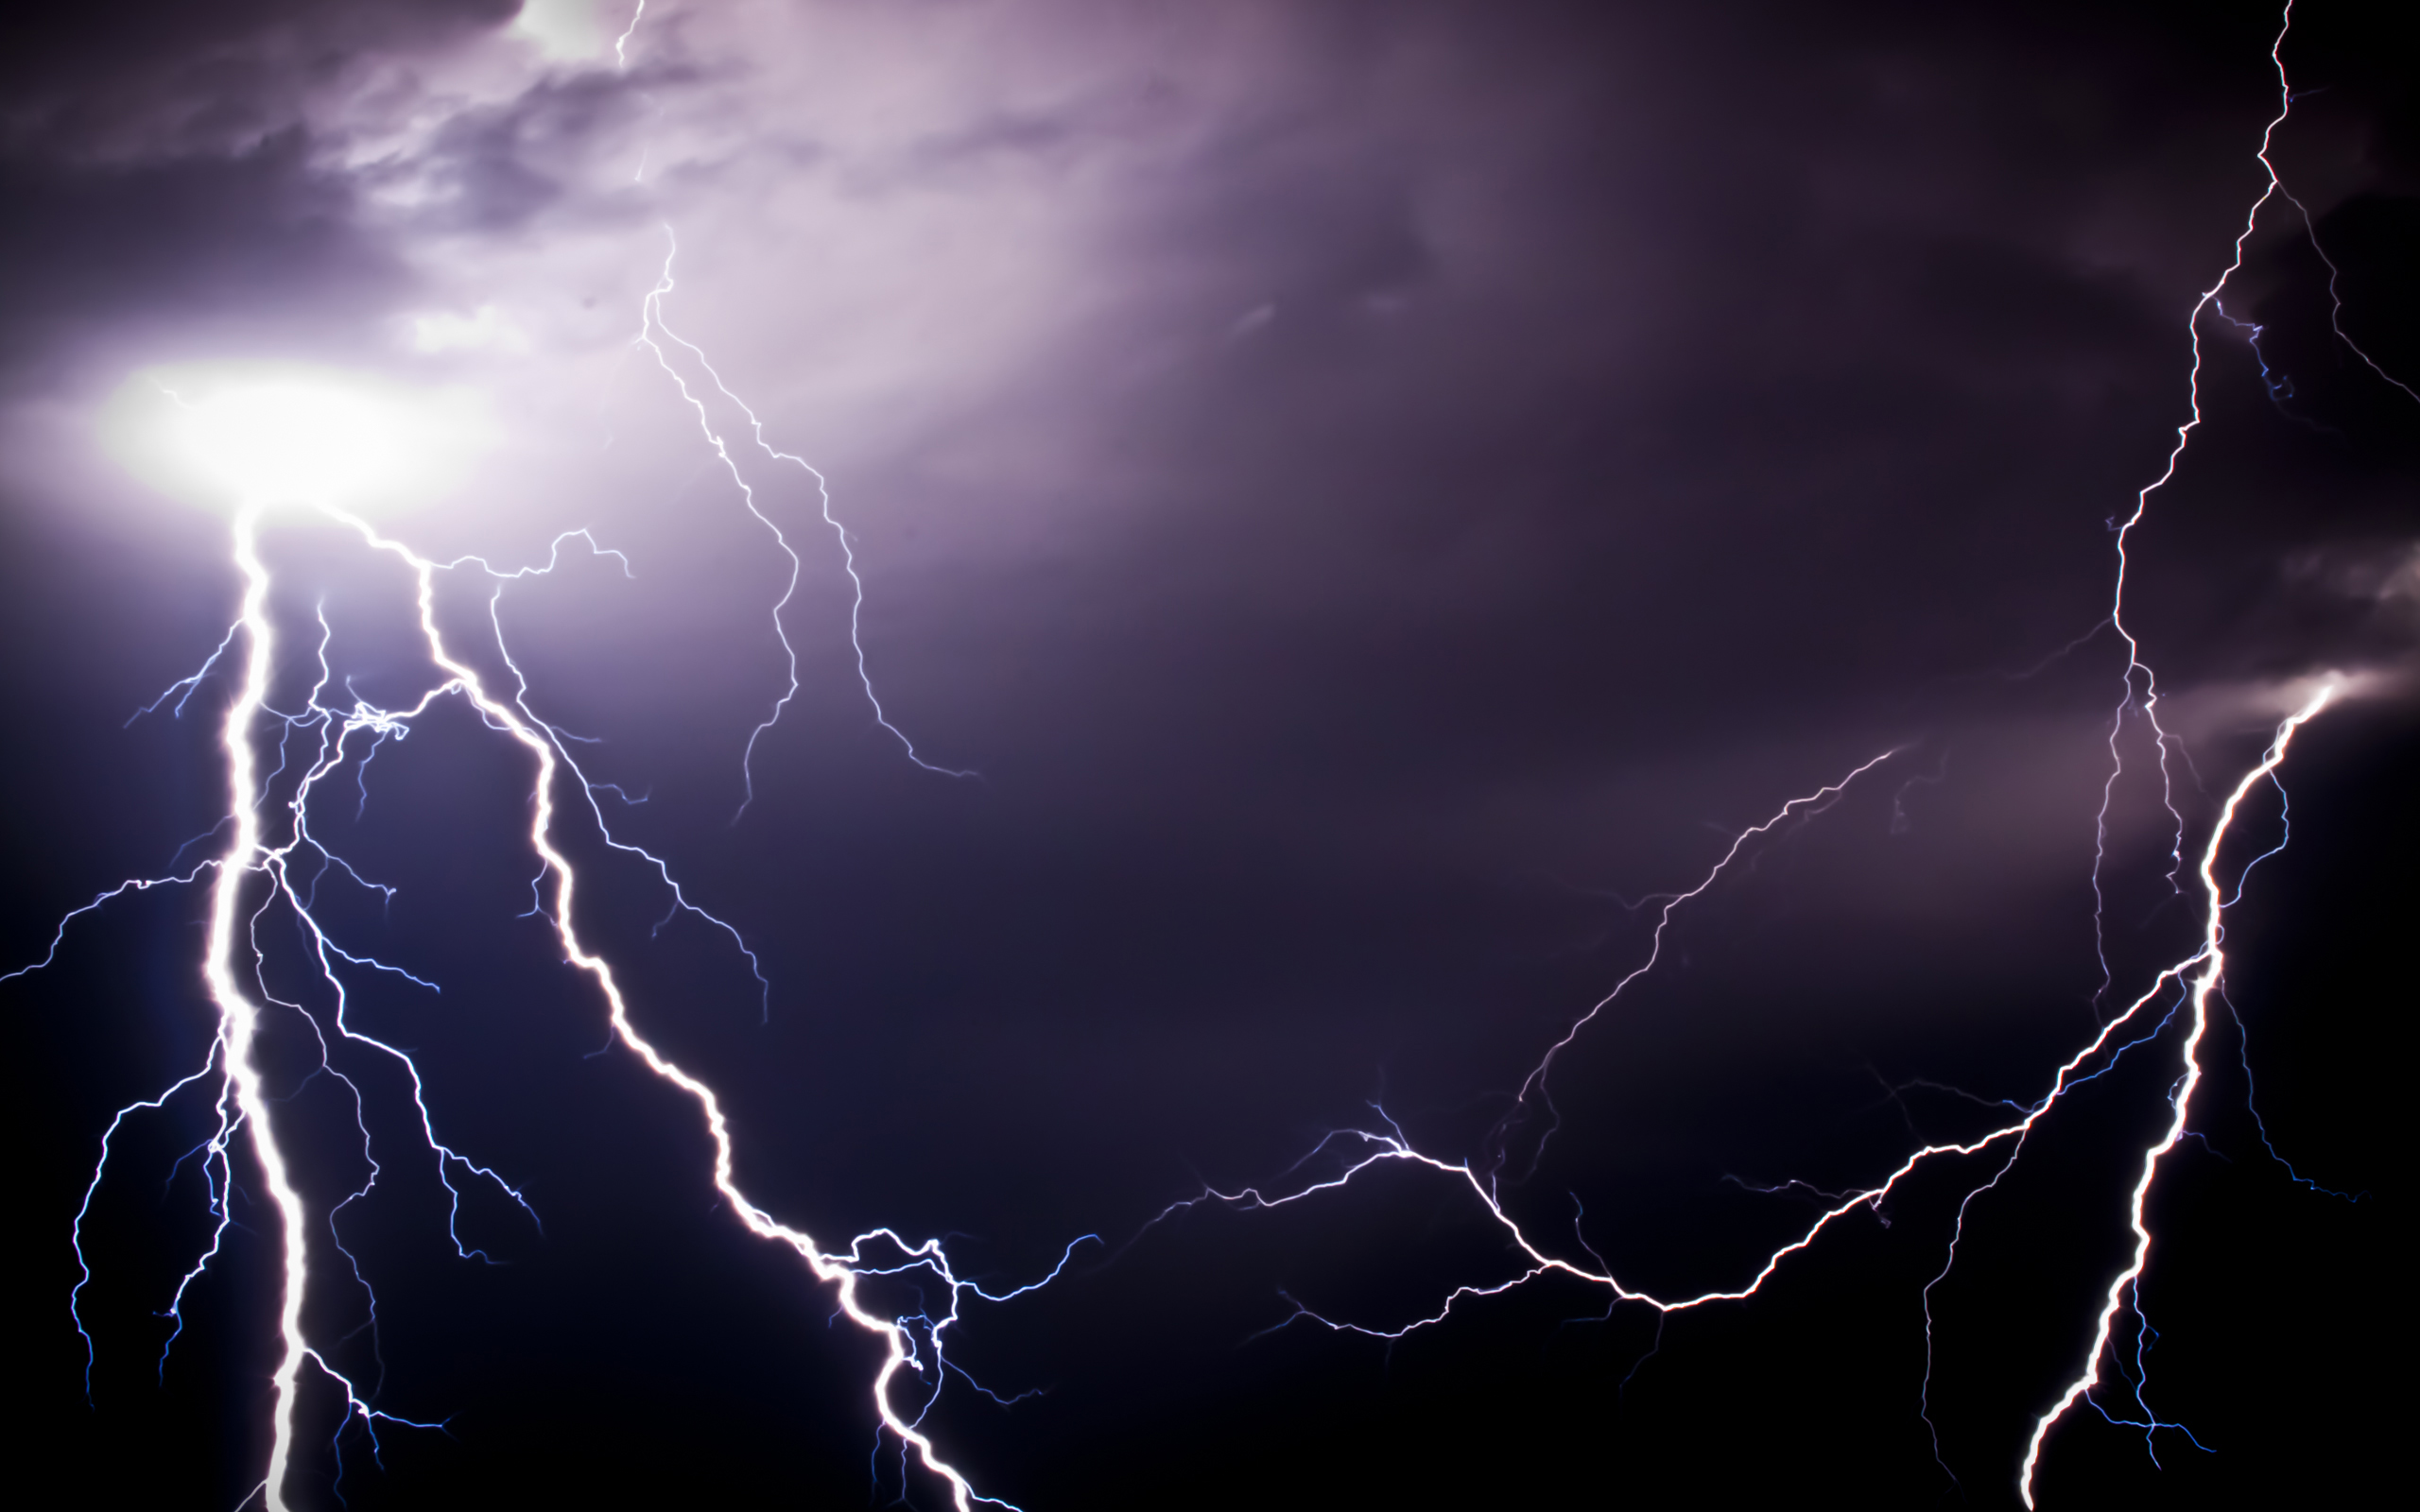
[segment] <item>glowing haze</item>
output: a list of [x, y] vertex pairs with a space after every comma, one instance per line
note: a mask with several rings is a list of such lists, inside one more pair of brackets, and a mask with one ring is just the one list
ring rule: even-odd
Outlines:
[[2372, 1332], [2337, 1326], [2392, 1253], [2394, 1067], [2375, 1018], [2410, 896], [2420, 443], [2420, 169], [2398, 77], [2360, 7], [2231, 5], [2165, 19], [2076, 8], [1125, 5], [1098, 0], [116, 4], [30, 22], [0, 55], [0, 384], [15, 863], [0, 999], [31, 1086], [10, 1128], [26, 1281], [8, 1313], [30, 1427], [100, 1503], [281, 1508], [890, 1502], [925, 1508], [1785, 1503], [1851, 1484], [1873, 1505], [2346, 1502], [2393, 1448]]
[[131, 376], [102, 411], [100, 432], [106, 446], [130, 472], [169, 494], [186, 496], [222, 509], [247, 506], [331, 505], [387, 509], [426, 500], [456, 488], [490, 438], [475, 395], [413, 393], [357, 374], [285, 364], [220, 363], [147, 369]]

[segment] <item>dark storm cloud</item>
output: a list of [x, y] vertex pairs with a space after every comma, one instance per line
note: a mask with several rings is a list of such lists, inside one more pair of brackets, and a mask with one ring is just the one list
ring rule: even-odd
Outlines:
[[222, 342], [268, 342], [308, 350], [358, 322], [365, 303], [391, 291], [405, 275], [394, 258], [355, 225], [348, 187], [315, 168], [302, 129], [291, 128], [233, 152], [142, 163], [73, 165], [0, 162], [0, 318], [9, 328], [8, 384], [20, 394], [40, 384], [115, 382], [123, 373], [97, 369], [158, 359], [160, 350]]
[[355, 187], [323, 159], [324, 104], [355, 89], [373, 67], [457, 43], [510, 17], [509, 5], [326, 5], [264, 0], [231, 6], [114, 4], [23, 8], [11, 12], [0, 62], [0, 317], [9, 331], [10, 383], [114, 381], [95, 365], [131, 365], [173, 350], [225, 346], [359, 351], [365, 318], [406, 281], [400, 259], [362, 224]]
[[145, 0], [102, 0], [93, 4], [17, 7], [0, 35], [0, 139], [12, 152], [71, 159], [171, 157], [234, 150], [296, 125], [313, 96], [381, 56], [405, 56], [501, 26], [519, 8], [510, 0], [378, 0], [332, 6], [313, 0], [238, 0], [225, 4], [191, 5]]
[[[1319, 155], [1253, 145], [1293, 173], [1292, 199], [1318, 212], [1267, 214], [1239, 193], [1222, 221], [1238, 233], [1205, 238], [1179, 220], [1171, 240], [1217, 248], [1225, 305], [1270, 315], [1207, 372], [1186, 371], [1146, 400], [1162, 446], [1208, 476], [1250, 476], [1214, 528], [1245, 562], [1202, 574], [1356, 620], [1380, 639], [1388, 611], [1369, 592], [1400, 593], [1406, 572], [1438, 574], [1443, 598], [1416, 611], [1428, 627], [1493, 606], [1536, 638], [1469, 659], [1478, 678], [1539, 675], [1560, 664], [1598, 687], [1636, 689], [1681, 717], [1771, 710], [1777, 676], [1826, 699], [1860, 684], [2025, 661], [2082, 629], [2105, 591], [2103, 524], [2145, 476], [2165, 438], [2157, 428], [2114, 429], [2111, 403], [2133, 401], [2163, 358], [2182, 357], [2179, 314], [2206, 277], [2182, 251], [2230, 232], [2256, 185], [2241, 164], [2204, 162], [2187, 178], [2163, 170], [2183, 128], [2223, 109], [2257, 132], [2256, 72], [2243, 70], [2231, 99], [2143, 87], [2178, 65], [2151, 40], [2053, 68], [2066, 74], [2045, 107], [2027, 96], [2039, 82], [1981, 75], [1986, 97], [1970, 105], [1945, 76], [1987, 43], [1964, 38], [1788, 37], [1805, 45], [1770, 76], [1724, 92], [1605, 97], [1564, 106], [1547, 148], [1477, 131], [1406, 150], [1394, 119], [1335, 152], [1332, 182], [1294, 163]], [[1420, 223], [1448, 214], [1439, 185], [1461, 176], [1486, 184], [1487, 242], [1458, 248]], [[1465, 124], [1510, 110], [1461, 76], [1446, 88], [1405, 93]], [[1624, 80], [1653, 69], [1584, 30], [1555, 42]], [[1926, 47], [1932, 77], [1898, 92], [1887, 65], [1893, 48]], [[2115, 118], [2116, 134], [2058, 133], [2055, 110]], [[1175, 180], [1214, 187], [1187, 203], [1218, 217], [1220, 161]], [[1902, 130], [1918, 107], [1950, 95], [1948, 129]], [[1263, 198], [1288, 193], [1284, 172], [1243, 175]], [[1387, 276], [1405, 307], [1370, 309]], [[2009, 118], [2035, 116], [2050, 147]]]
[[624, 88], [601, 79], [584, 78], [539, 85], [503, 106], [465, 112], [448, 121], [429, 143], [425, 159], [412, 166], [427, 198], [410, 212], [415, 229], [476, 237], [507, 236], [525, 230], [532, 218], [564, 197], [564, 169], [578, 170], [585, 164], [554, 162], [595, 132], [627, 124], [635, 108]]
[[[1833, 706], [1906, 679], [2020, 663], [2088, 627], [2106, 594], [2104, 521], [2157, 456], [2158, 429], [2110, 430], [2108, 404], [2181, 347], [2165, 246], [2094, 252], [2089, 221], [2138, 158], [2100, 151], [2067, 175], [2002, 145], [1893, 139], [1893, 102], [1863, 90], [1862, 39], [1809, 45], [1771, 77], [1700, 93], [1631, 86], [1688, 43], [1586, 29], [1515, 37], [1477, 64], [1422, 18], [1293, 97], [1218, 131], [1120, 217], [1109, 264], [1139, 287], [1122, 344], [1043, 392], [1087, 386], [1138, 349], [1183, 347], [1167, 320], [1194, 333], [1186, 357], [1104, 390], [1124, 459], [1173, 506], [1129, 511], [1154, 569], [1073, 611], [1115, 616], [1147, 595], [1166, 634], [1150, 664], [1190, 669], [1163, 686], [1221, 690], [1195, 704], [1226, 736], [1193, 728], [1125, 766], [1153, 772], [1266, 740], [1270, 777], [1369, 786], [1409, 768], [1600, 764], [1628, 742], [1745, 738], [1786, 707]], [[2202, 224], [2223, 236], [2242, 188], [2235, 166], [2203, 171]], [[2083, 81], [2122, 99], [2124, 77]]]

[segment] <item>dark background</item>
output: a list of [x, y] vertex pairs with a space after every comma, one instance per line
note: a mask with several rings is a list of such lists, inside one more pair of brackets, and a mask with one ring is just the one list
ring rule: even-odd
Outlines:
[[[801, 474], [755, 469], [803, 557], [800, 695], [754, 763], [745, 816], [736, 757], [782, 664], [763, 622], [783, 567], [643, 363], [617, 452], [511, 455], [509, 476], [414, 523], [429, 548], [523, 560], [588, 525], [636, 564], [513, 585], [501, 622], [587, 765], [648, 801], [607, 805], [761, 953], [763, 1001], [727, 943], [567, 817], [584, 936], [628, 983], [642, 1027], [734, 1109], [742, 1184], [827, 1245], [873, 1225], [942, 1235], [964, 1273], [1015, 1284], [1098, 1234], [1050, 1290], [970, 1308], [936, 1411], [943, 1451], [987, 1492], [1043, 1512], [1149, 1505], [2008, 1504], [2032, 1420], [2079, 1363], [2178, 1036], [2133, 1052], [2046, 1125], [1937, 1289], [1926, 1420], [1924, 1287], [1989, 1165], [1948, 1163], [1850, 1217], [1748, 1303], [1655, 1315], [1542, 1280], [1392, 1345], [1295, 1323], [1284, 1297], [1375, 1329], [1512, 1273], [1495, 1234], [1449, 1182], [1395, 1171], [1278, 1213], [1167, 1204], [1268, 1182], [1374, 1099], [1424, 1150], [1475, 1156], [1543, 1047], [1644, 956], [1642, 895], [1693, 885], [1733, 834], [1888, 747], [1903, 750], [1675, 918], [1664, 961], [1558, 1063], [1563, 1128], [1507, 1205], [1543, 1243], [1662, 1295], [1737, 1284], [1816, 1210], [1748, 1190], [1873, 1181], [1917, 1141], [1985, 1127], [1983, 1099], [2033, 1097], [2092, 1028], [2094, 816], [2122, 663], [2109, 524], [2158, 473], [2187, 408], [2186, 313], [2228, 262], [2276, 97], [2263, 8], [1335, 6], [1310, 17], [1234, 8], [1253, 86], [1174, 134], [1077, 91], [887, 165], [944, 198], [1107, 162], [1080, 256], [1097, 308], [882, 443], [832, 442], [867, 587], [865, 644], [887, 710], [942, 765], [921, 772], [872, 724], [849, 659], [846, 581]], [[391, 350], [396, 313], [424, 306], [448, 260], [625, 249], [634, 326], [655, 216], [749, 218], [744, 196], [703, 169], [626, 204], [561, 165], [669, 101], [762, 98], [826, 36], [943, 78], [1003, 26], [1133, 91], [1185, 91], [1209, 68], [1079, 6], [747, 11], [760, 74], [559, 69], [423, 150], [452, 197], [401, 217], [330, 150], [375, 60], [462, 56], [508, 19], [497, 8], [126, 5], [55, 9], [0, 43], [9, 903], [0, 955], [35, 960], [65, 910], [207, 830], [223, 686], [120, 728], [224, 630], [224, 520], [148, 494], [96, 455], [74, 419], [162, 360], [298, 356], [420, 372]], [[2179, 766], [2197, 855], [2212, 809], [2285, 706], [2276, 689], [2324, 668], [2364, 675], [2365, 695], [2315, 721], [2291, 756], [2292, 845], [2258, 871], [2228, 930], [2227, 1002], [2183, 1145], [2152, 1198], [2151, 1440], [2079, 1408], [2052, 1435], [2044, 1506], [2342, 1504], [2394, 1480], [2393, 1111], [2417, 728], [2409, 696], [2420, 406], [2372, 375], [2329, 332], [2328, 276], [2281, 203], [2248, 246], [2226, 309], [2204, 320], [2205, 421], [2134, 539], [2130, 614], [2193, 760]], [[456, 1257], [391, 1062], [352, 1054], [385, 1169], [344, 1231], [374, 1286], [314, 1296], [314, 1326], [380, 1406], [444, 1432], [355, 1433], [291, 1493], [304, 1505], [856, 1505], [899, 1495], [896, 1453], [873, 1454], [873, 1344], [786, 1254], [717, 1212], [692, 1109], [605, 1042], [602, 1007], [528, 919], [525, 766], [457, 704], [442, 704], [319, 830], [393, 903], [335, 891], [329, 926], [444, 988], [349, 976], [355, 1022], [414, 1050], [443, 1138], [509, 1175], [544, 1228], [473, 1183], [458, 1219], [493, 1265]], [[87, 1224], [90, 1406], [67, 1239], [110, 1112], [199, 1062], [211, 1024], [195, 968], [205, 900], [161, 888], [78, 922], [48, 971], [1, 988], [22, 1086], [11, 1100], [19, 1466], [61, 1464], [95, 1504], [231, 1505], [260, 1473], [273, 1262], [240, 1192], [226, 1252], [195, 1286], [175, 1354], [157, 1314], [203, 1240], [197, 1103], [130, 1124]], [[2420, 372], [2411, 64], [2360, 7], [2306, 4], [2284, 49], [2302, 91], [2273, 157], [2334, 258], [2343, 327], [2388, 372]], [[403, 583], [331, 530], [270, 532], [291, 645], [324, 601], [344, 672], [390, 703], [424, 685]], [[2107, 875], [2109, 955], [2121, 1002], [2196, 928], [2170, 888], [2149, 744], [2129, 726]], [[705, 249], [687, 333], [752, 396], [827, 358], [749, 344], [788, 287]], [[277, 1067], [316, 1191], [360, 1179], [349, 1108], [304, 1060]], [[2248, 804], [2229, 878], [2282, 832], [2273, 798]], [[820, 442], [851, 412], [758, 404]], [[458, 583], [451, 632], [477, 633], [483, 590]]]

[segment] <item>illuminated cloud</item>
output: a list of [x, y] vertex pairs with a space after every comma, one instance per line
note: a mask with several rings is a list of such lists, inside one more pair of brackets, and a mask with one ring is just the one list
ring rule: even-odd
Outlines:
[[224, 363], [149, 369], [131, 376], [103, 410], [99, 427], [105, 443], [130, 472], [164, 491], [196, 498], [218, 508], [340, 505], [376, 511], [442, 494], [458, 485], [494, 438], [475, 393], [413, 390], [360, 375], [291, 364]]

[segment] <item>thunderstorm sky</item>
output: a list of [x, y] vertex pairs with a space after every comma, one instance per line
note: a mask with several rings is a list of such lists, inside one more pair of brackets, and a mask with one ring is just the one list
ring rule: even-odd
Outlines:
[[[1656, 897], [1695, 885], [1736, 834], [1887, 750], [1889, 758], [1675, 915], [1653, 971], [1556, 1064], [1562, 1126], [1507, 1210], [1660, 1294], [1737, 1286], [1821, 1208], [1927, 1140], [1967, 1138], [2066, 1059], [2200, 936], [2137, 718], [2111, 795], [2098, 951], [2092, 886], [2125, 648], [2110, 627], [2114, 525], [2160, 472], [2187, 414], [2193, 302], [2227, 266], [2279, 105], [2266, 6], [1108, 3], [1108, 0], [112, 0], [14, 16], [0, 34], [0, 612], [6, 612], [8, 971], [42, 957], [61, 915], [125, 879], [184, 871], [224, 810], [214, 681], [182, 714], [129, 716], [206, 660], [236, 611], [224, 513], [147, 484], [112, 456], [102, 419], [132, 374], [277, 360], [365, 375], [477, 417], [438, 482], [383, 505], [378, 524], [435, 557], [555, 573], [505, 586], [494, 621], [616, 833], [661, 855], [764, 971], [592, 826], [583, 938], [612, 960], [638, 1022], [730, 1108], [752, 1196], [830, 1244], [888, 1225], [1001, 1287], [1070, 1271], [1025, 1299], [970, 1308], [927, 1428], [978, 1488], [1027, 1509], [1768, 1504], [1799, 1489], [1878, 1505], [2009, 1505], [2034, 1418], [2076, 1372], [2107, 1280], [2124, 1263], [2126, 1197], [2176, 1076], [2175, 1036], [2136, 1053], [2048, 1124], [1942, 1268], [1958, 1199], [1996, 1167], [1970, 1164], [1896, 1194], [1790, 1263], [1766, 1296], [1673, 1318], [1548, 1280], [1392, 1344], [1284, 1323], [1300, 1306], [1382, 1331], [1518, 1271], [1451, 1184], [1389, 1173], [1281, 1212], [1182, 1211], [1207, 1185], [1282, 1183], [1331, 1130], [1377, 1126], [1454, 1161], [1487, 1147], [1541, 1053], [1646, 954]], [[2327, 672], [2356, 693], [2300, 735], [2285, 769], [2293, 839], [2231, 915], [2227, 1018], [2155, 1204], [2142, 1359], [2162, 1430], [2078, 1411], [2049, 1441], [2044, 1505], [2341, 1504], [2389, 1454], [2390, 1016], [2410, 1000], [2420, 409], [2420, 139], [2408, 55], [2350, 0], [2304, 0], [2281, 51], [2299, 92], [2271, 156], [2339, 272], [2273, 200], [2201, 324], [2203, 417], [2130, 541], [2128, 623], [2157, 671], [2188, 847], [2279, 720]], [[367, 1289], [330, 1283], [313, 1317], [378, 1407], [444, 1431], [324, 1442], [289, 1494], [298, 1506], [946, 1504], [939, 1482], [878, 1449], [866, 1387], [880, 1349], [717, 1204], [695, 1112], [608, 1043], [594, 988], [529, 913], [528, 761], [456, 698], [396, 740], [318, 825], [390, 898], [332, 880], [324, 920], [350, 948], [410, 971], [349, 979], [360, 1021], [415, 1054], [441, 1134], [527, 1195], [543, 1230], [490, 1188], [460, 1259], [390, 1070], [368, 1077], [382, 1186], [344, 1221]], [[208, 1236], [199, 1101], [139, 1121], [97, 1190], [80, 1303], [70, 1230], [112, 1113], [201, 1066], [214, 1026], [199, 976], [202, 886], [155, 888], [78, 920], [45, 971], [0, 986], [15, 1085], [7, 1309], [15, 1460], [58, 1464], [91, 1503], [233, 1507], [261, 1479], [274, 1235], [248, 1209], [190, 1297], [175, 1353], [160, 1313]], [[291, 656], [324, 614], [339, 682], [398, 706], [430, 686], [409, 581], [330, 526], [273, 524], [274, 608]], [[862, 594], [814, 481], [749, 446], [745, 415], [710, 399], [756, 508], [700, 434], [700, 414], [636, 344], [649, 294], [766, 430], [826, 478]], [[360, 1180], [360, 1136], [292, 1054], [269, 1070], [328, 1191]], [[2229, 876], [2285, 833], [2273, 791], [2249, 807]], [[486, 581], [452, 581], [447, 624], [490, 635]]]

